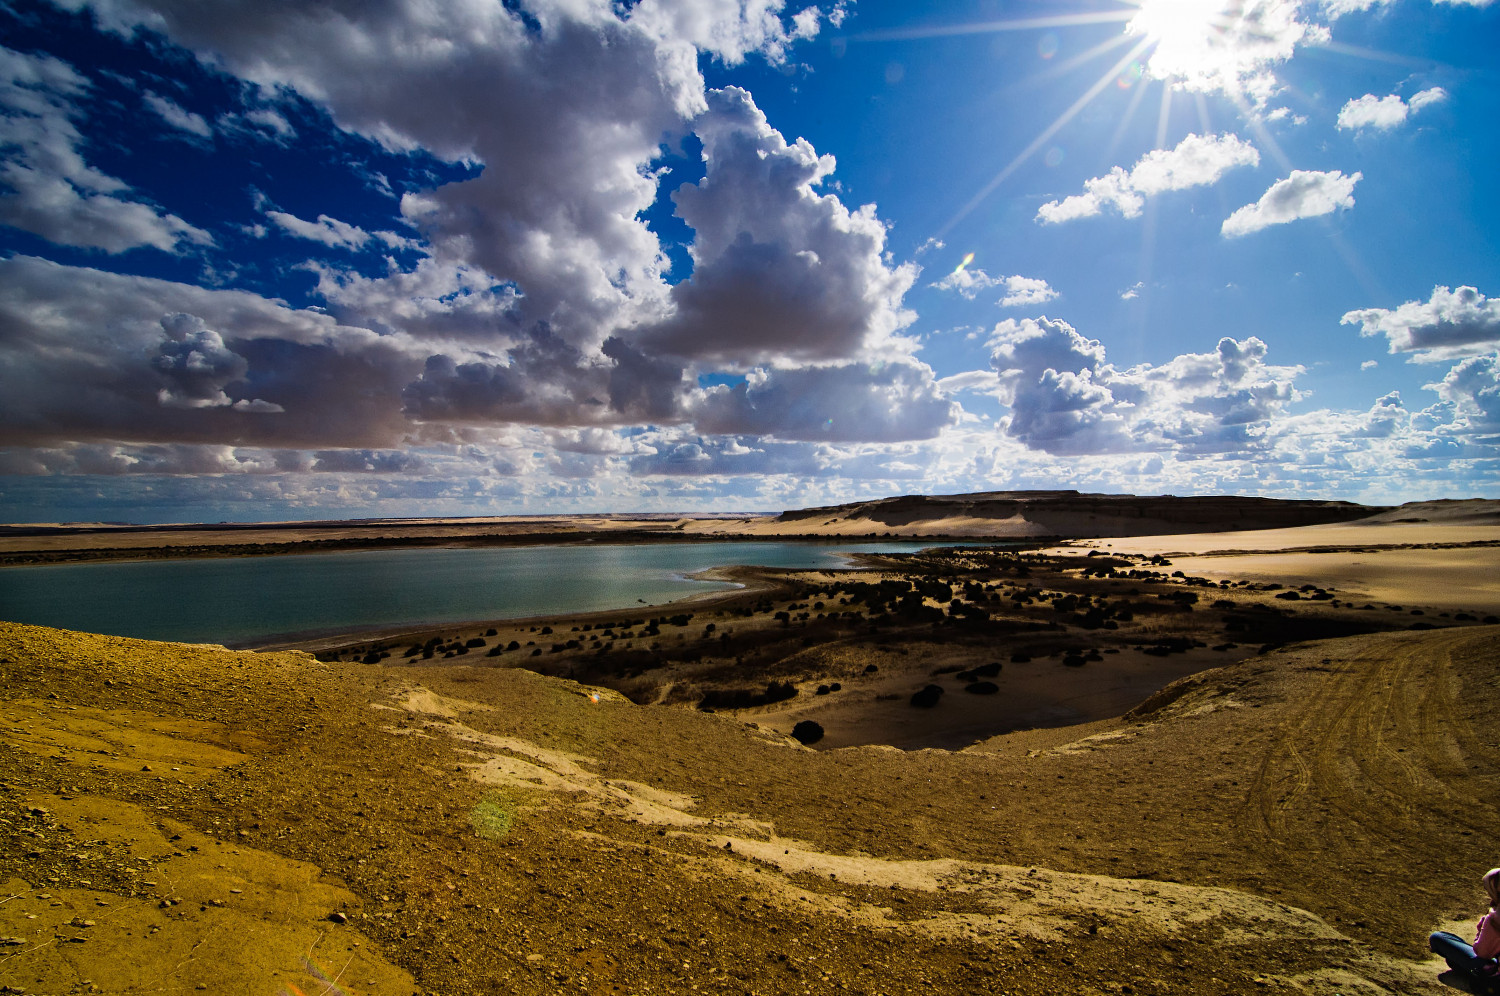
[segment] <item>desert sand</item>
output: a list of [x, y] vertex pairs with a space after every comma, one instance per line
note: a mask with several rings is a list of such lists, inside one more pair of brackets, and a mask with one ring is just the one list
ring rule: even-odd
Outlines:
[[[1268, 533], [1091, 540], [1053, 551], [941, 553], [871, 561], [869, 571], [748, 572], [751, 591], [672, 609], [367, 637], [317, 649], [246, 652], [0, 624], [0, 987], [48, 992], [413, 993], [1442, 993], [1426, 932], [1470, 929], [1500, 818], [1500, 628], [1491, 580], [1499, 566], [1484, 514], [1463, 521], [1310, 526]], [[1359, 553], [1316, 553], [1335, 529], [1362, 529]], [[774, 681], [798, 694], [756, 705], [735, 699]], [[826, 730], [810, 747], [787, 734], [808, 719]], [[944, 690], [932, 707], [909, 702], [927, 684]]]

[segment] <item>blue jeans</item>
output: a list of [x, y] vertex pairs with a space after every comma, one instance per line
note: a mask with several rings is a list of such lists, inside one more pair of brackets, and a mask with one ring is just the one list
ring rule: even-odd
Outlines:
[[1494, 962], [1490, 959], [1482, 958], [1476, 955], [1471, 945], [1450, 932], [1434, 932], [1429, 938], [1430, 949], [1443, 958], [1451, 968], [1472, 978], [1487, 979], [1493, 977], [1482, 969], [1492, 969]]

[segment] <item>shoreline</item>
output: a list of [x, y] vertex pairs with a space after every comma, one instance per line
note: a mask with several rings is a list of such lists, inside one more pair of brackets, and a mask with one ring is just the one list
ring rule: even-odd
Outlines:
[[[589, 623], [641, 610], [665, 610], [677, 608], [719, 608], [745, 597], [775, 595], [789, 587], [790, 580], [776, 578], [773, 572], [783, 572], [788, 575], [829, 568], [779, 568], [750, 565], [724, 565], [682, 575], [688, 579], [734, 584], [733, 588], [694, 592], [666, 602], [645, 604], [638, 603], [574, 613], [566, 612], [516, 617], [470, 619], [440, 623], [428, 621], [384, 627], [278, 634], [266, 641], [222, 643], [227, 649], [267, 652], [291, 650], [316, 651], [372, 642], [403, 642], [455, 630], [463, 631], [553, 623], [563, 620]], [[879, 562], [881, 554], [855, 553], [848, 556], [849, 564], [836, 568], [839, 572], [890, 569], [897, 565]]]
[[1023, 537], [877, 533], [834, 535], [812, 533], [790, 534], [689, 533], [622, 530], [585, 533], [569, 532], [460, 536], [373, 537], [362, 539], [297, 540], [274, 543], [232, 543], [188, 546], [120, 547], [0, 552], [0, 569], [80, 564], [146, 562], [185, 559], [218, 559], [370, 552], [397, 549], [471, 549], [548, 546], [740, 543], [802, 543], [824, 545], [845, 545], [870, 542], [921, 542], [931, 546], [994, 545], [1034, 546], [1073, 542], [1077, 539], [1057, 536]]
[[[664, 610], [692, 605], [696, 607], [714, 606], [740, 597], [778, 590], [778, 586], [766, 579], [704, 578], [738, 585], [733, 588], [691, 593], [667, 602], [624, 605], [612, 608], [519, 617], [486, 618], [439, 623], [429, 621], [388, 627], [280, 634], [264, 642], [240, 642], [222, 645], [229, 649], [262, 652], [278, 652], [292, 650], [315, 651], [371, 642], [406, 642], [445, 632], [554, 623], [560, 620], [591, 622], [641, 610]], [[735, 565], [707, 569], [693, 574], [750, 572], [776, 569]], [[767, 581], [757, 586], [755, 580]]]

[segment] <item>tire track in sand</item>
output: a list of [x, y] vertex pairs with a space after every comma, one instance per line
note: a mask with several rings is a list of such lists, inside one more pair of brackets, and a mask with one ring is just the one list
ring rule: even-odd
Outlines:
[[1437, 822], [1486, 836], [1496, 824], [1496, 810], [1477, 799], [1465, 782], [1486, 746], [1458, 707], [1461, 682], [1455, 663], [1479, 662], [1500, 669], [1500, 649], [1490, 632], [1463, 629], [1371, 637], [1351, 646], [1349, 656], [1317, 665], [1328, 672], [1305, 688], [1279, 726], [1248, 791], [1244, 814], [1271, 846], [1282, 848], [1315, 847], [1334, 861], [1368, 861], [1372, 847], [1395, 842]]

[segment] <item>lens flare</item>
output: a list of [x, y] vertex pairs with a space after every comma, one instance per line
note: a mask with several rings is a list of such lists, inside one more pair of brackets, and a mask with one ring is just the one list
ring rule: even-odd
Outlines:
[[976, 255], [972, 252], [968, 252], [963, 258], [953, 272], [956, 273], [963, 271], [974, 259]]

